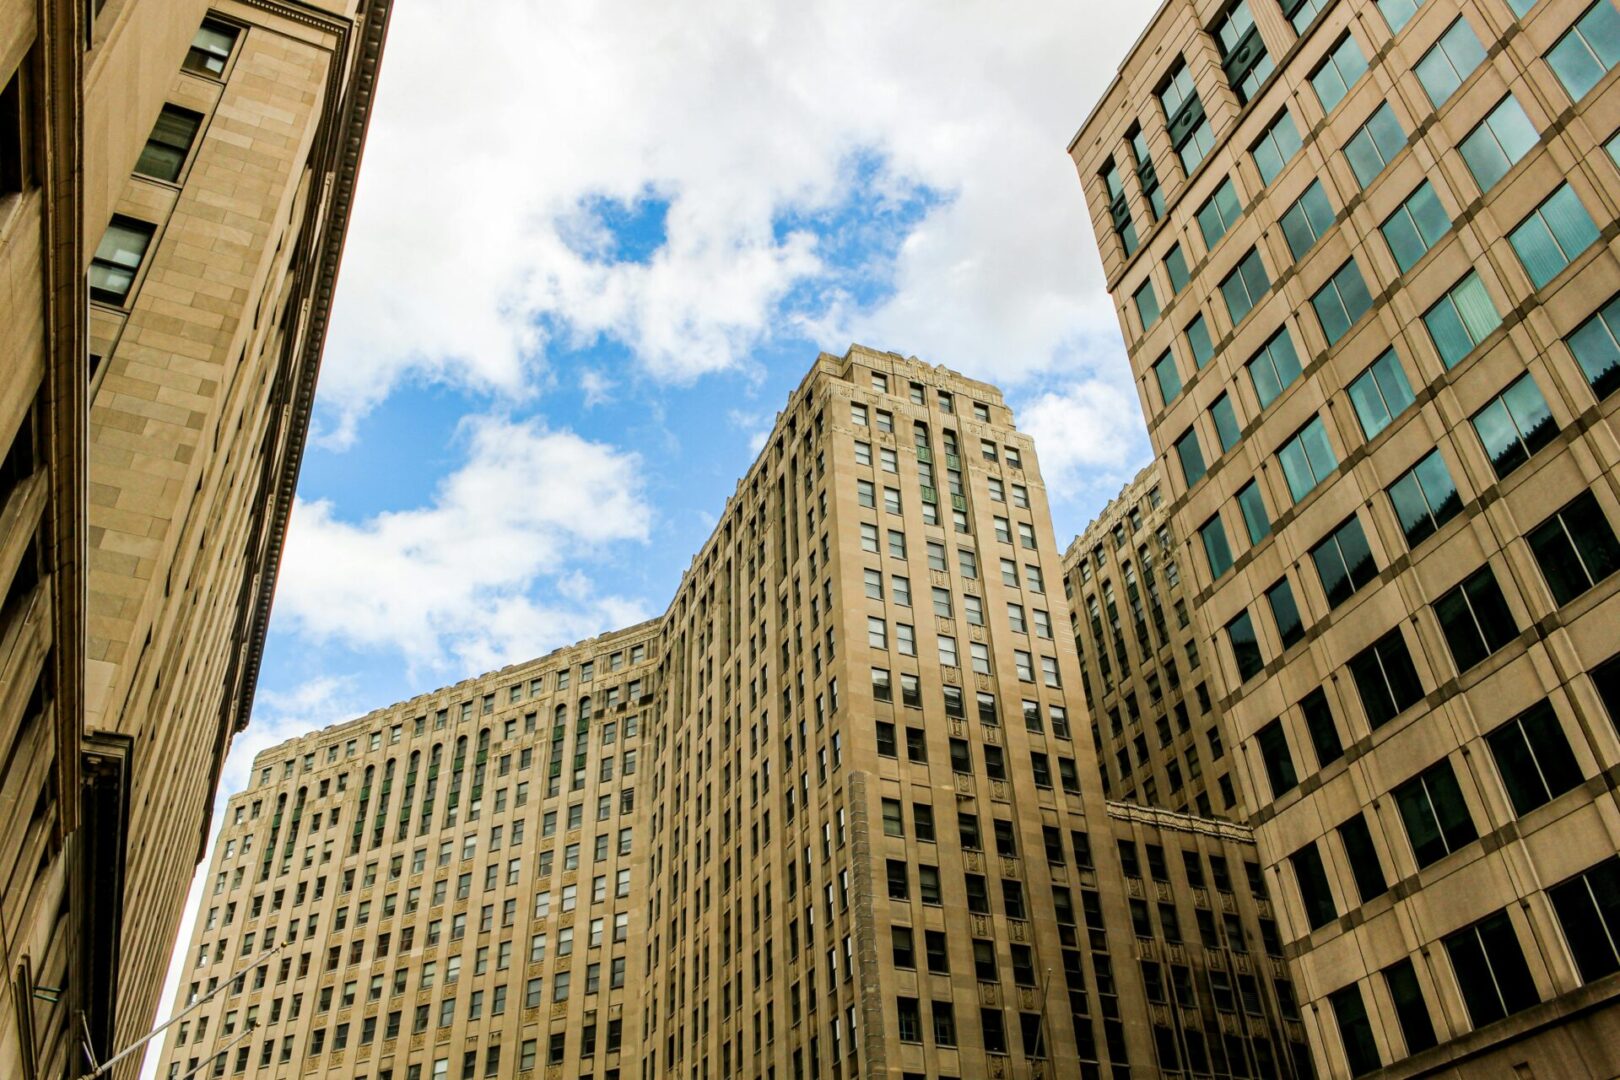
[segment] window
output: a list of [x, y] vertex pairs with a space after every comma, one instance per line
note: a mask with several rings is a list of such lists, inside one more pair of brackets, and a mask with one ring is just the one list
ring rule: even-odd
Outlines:
[[1518, 629], [1488, 563], [1437, 600], [1433, 606], [1459, 674], [1468, 670], [1491, 654], [1508, 644], [1517, 636]]
[[1447, 936], [1443, 940], [1472, 1024], [1477, 1028], [1536, 1004], [1540, 1000], [1509, 917], [1505, 909]]
[[1592, 387], [1595, 396], [1601, 401], [1620, 387], [1620, 317], [1620, 295], [1606, 304], [1566, 339], [1566, 343]]
[[1274, 65], [1255, 26], [1246, 0], [1238, 0], [1213, 26], [1211, 32], [1215, 39], [1227, 81], [1241, 103], [1248, 103], [1274, 70]]
[[1265, 185], [1269, 185], [1281, 171], [1284, 166], [1302, 146], [1297, 126], [1288, 111], [1284, 109], [1251, 149], [1251, 155]]
[[1347, 34], [1335, 46], [1324, 64], [1309, 78], [1324, 112], [1329, 113], [1348, 94], [1349, 88], [1367, 71], [1367, 61], [1355, 39]]
[[1194, 357], [1196, 367], [1200, 369], [1213, 357], [1213, 346], [1206, 322], [1200, 313], [1186, 327], [1184, 333], [1188, 346]]
[[1590, 982], [1620, 970], [1620, 866], [1620, 856], [1613, 856], [1549, 889], [1548, 895], [1583, 981]]
[[1422, 698], [1422, 687], [1399, 629], [1395, 628], [1352, 658], [1348, 665], [1371, 728], [1376, 729]]
[[1530, 374], [1526, 372], [1471, 419], [1474, 428], [1498, 478], [1504, 479], [1556, 436], [1557, 428], [1546, 402]]
[[1232, 559], [1221, 518], [1216, 514], [1199, 531], [1210, 566], [1212, 579], [1218, 579], [1231, 567]]
[[1541, 289], [1598, 239], [1597, 227], [1572, 188], [1564, 182], [1511, 232], [1509, 239], [1521, 263], [1535, 288]]
[[1309, 732], [1319, 767], [1323, 767], [1343, 756], [1343, 748], [1325, 691], [1318, 686], [1299, 702], [1299, 706]]
[[1184, 61], [1178, 60], [1158, 96], [1166, 117], [1169, 135], [1186, 174], [1191, 175], [1211, 149], [1214, 141], [1213, 133], [1193, 84], [1191, 73]]
[[1300, 376], [1301, 368], [1291, 337], [1285, 328], [1272, 337], [1266, 344], [1245, 366], [1262, 409], [1267, 407], [1290, 385]]
[[1486, 740], [1516, 814], [1521, 816], [1579, 785], [1583, 777], [1551, 703], [1544, 700], [1486, 735]]
[[92, 299], [114, 305], [124, 305], [153, 236], [155, 226], [122, 216], [114, 215], [92, 258], [89, 274], [89, 290]]
[[1245, 609], [1227, 623], [1225, 629], [1239, 675], [1239, 682], [1245, 682], [1262, 671], [1264, 663], [1249, 612]]
[[1378, 1069], [1382, 1064], [1375, 1036], [1359, 986], [1353, 983], [1329, 994], [1329, 1001], [1334, 1013], [1344, 1047], [1347, 1063], [1353, 1077]]
[[1392, 35], [1399, 33], [1415, 14], [1423, 0], [1377, 0], [1377, 5], [1390, 29]]
[[1319, 483], [1337, 467], [1337, 459], [1329, 442], [1320, 416], [1314, 416], [1306, 425], [1278, 450], [1278, 456], [1293, 499], [1297, 503], [1313, 490]]
[[1297, 786], [1298, 780], [1281, 720], [1273, 720], [1256, 732], [1256, 739], [1271, 787], [1273, 800]]
[[1347, 390], [1366, 438], [1370, 440], [1388, 427], [1391, 421], [1414, 402], [1414, 397], [1397, 355], [1393, 349], [1388, 349], [1351, 383]]
[[1133, 293], [1133, 299], [1142, 329], [1145, 331], [1152, 326], [1159, 316], [1160, 308], [1152, 280], [1148, 279]]
[[1234, 326], [1243, 320], [1269, 288], [1270, 284], [1265, 268], [1257, 249], [1251, 248], [1242, 258], [1235, 269], [1221, 284], [1221, 289], [1231, 321]]
[[1290, 856], [1290, 860], [1300, 892], [1308, 923], [1313, 930], [1334, 921], [1338, 915], [1328, 879], [1317, 847], [1314, 841]]
[[1353, 259], [1346, 262], [1313, 297], [1311, 301], [1329, 346], [1336, 344], [1371, 306], [1371, 299], [1357, 264]]
[[1278, 630], [1279, 638], [1285, 650], [1304, 637], [1304, 627], [1288, 579], [1284, 577], [1268, 589], [1266, 595], [1270, 607]]
[[1221, 184], [1197, 212], [1197, 218], [1206, 247], [1212, 250], [1235, 222], [1241, 212], [1241, 206], [1229, 176], [1222, 180]]
[[1280, 223], [1291, 254], [1297, 259], [1309, 251], [1333, 223], [1334, 211], [1319, 181], [1313, 181], [1299, 198], [1283, 213]]
[[1382, 172], [1392, 158], [1404, 148], [1408, 136], [1386, 102], [1380, 105], [1344, 147], [1345, 156], [1360, 186], [1364, 189]]
[[[1139, 184], [1153, 220], [1157, 221], [1165, 212], [1165, 194], [1158, 182], [1151, 155], [1140, 125], [1134, 125], [1127, 134], [1135, 162]], [[975, 403], [975, 418], [988, 421], [988, 409], [979, 403]]]
[[1566, 604], [1620, 568], [1620, 543], [1592, 493], [1588, 489], [1529, 532], [1527, 539], [1555, 601], [1560, 606]]
[[1574, 24], [1545, 55], [1545, 60], [1557, 76], [1572, 100], [1578, 101], [1586, 95], [1620, 59], [1620, 13], [1609, 0], [1597, 0]]
[[1466, 21], [1459, 16], [1440, 37], [1437, 42], [1416, 64], [1415, 72], [1433, 105], [1438, 108], [1459, 88], [1461, 84], [1485, 58], [1485, 52], [1477, 37]]
[[1410, 548], [1414, 548], [1434, 533], [1461, 510], [1462, 502], [1439, 450], [1432, 451], [1399, 478], [1388, 489], [1389, 498]]
[[134, 169], [138, 173], [166, 181], [177, 180], [201, 124], [202, 115], [193, 111], [165, 104]]
[[1459, 150], [1481, 192], [1488, 192], [1539, 140], [1539, 134], [1513, 95], [1507, 95], [1459, 145]]
[[1164, 404], [1168, 405], [1180, 392], [1182, 385], [1172, 352], [1167, 351], [1153, 366], [1154, 371]]
[[1165, 257], [1164, 262], [1167, 274], [1171, 282], [1173, 295], [1181, 292], [1189, 282], [1190, 276], [1182, 249], [1178, 243], [1171, 248]]
[[1371, 834], [1363, 814], [1358, 813], [1340, 825], [1337, 830], [1355, 881], [1361, 902], [1365, 903], [1386, 892], [1388, 888]]
[[1443, 759], [1415, 777], [1392, 790], [1418, 866], [1424, 867], [1458, 850], [1477, 839], [1477, 833], [1448, 760]]
[[1244, 520], [1251, 545], [1257, 544], [1270, 533], [1271, 525], [1257, 480], [1252, 480], [1238, 492], [1236, 498]]
[[1174, 444], [1187, 487], [1191, 488], [1206, 474], [1206, 468], [1195, 428], [1189, 428]]
[[1114, 231], [1120, 238], [1124, 253], [1127, 257], [1133, 254], [1138, 246], [1138, 237], [1129, 210], [1125, 191], [1117, 163], [1111, 159], [1100, 175], [1108, 195], [1110, 212]]
[[238, 28], [212, 19], [205, 19], [199, 29], [182, 63], [183, 69], [198, 74], [214, 76], [222, 75], [240, 32]]
[[1284, 16], [1288, 18], [1296, 33], [1302, 35], [1315, 20], [1317, 15], [1328, 6], [1329, 0], [1283, 0], [1282, 7]]
[[1381, 226], [1382, 235], [1402, 273], [1409, 271], [1422, 257], [1452, 226], [1429, 181], [1424, 180]]

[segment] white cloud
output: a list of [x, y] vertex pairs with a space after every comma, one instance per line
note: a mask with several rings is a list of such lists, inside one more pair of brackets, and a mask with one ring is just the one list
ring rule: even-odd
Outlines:
[[611, 403], [617, 384], [601, 372], [594, 369], [585, 369], [580, 376], [580, 386], [584, 396], [584, 404], [586, 408], [592, 408]]
[[[354, 421], [405, 378], [433, 378], [517, 398], [534, 392], [550, 346], [617, 342], [653, 377], [681, 382], [746, 363], [751, 350], [782, 332], [812, 332], [823, 347], [841, 349], [851, 337], [1011, 383], [1040, 372], [1073, 372], [1076, 334], [1113, 327], [1080, 190], [1063, 148], [1151, 11], [1152, 4], [967, 3], [722, 0], [701, 10], [643, 0], [608, 6], [586, 0], [483, 0], [474, 20], [456, 0], [416, 0], [395, 8], [336, 309], [321, 393], [340, 420], [330, 442], [352, 437]], [[902, 242], [893, 265], [870, 268], [897, 290], [868, 311], [836, 296], [841, 279], [825, 238], [779, 225], [859, 198], [870, 202], [923, 187], [942, 196]], [[648, 195], [668, 202], [664, 244], [647, 259], [615, 261], [611, 236], [580, 210], [603, 198], [631, 204]], [[881, 162], [875, 177], [849, 167], [855, 159]]]
[[399, 650], [411, 664], [437, 669], [481, 670], [645, 617], [643, 605], [631, 599], [599, 595], [578, 569], [620, 542], [646, 540], [652, 513], [643, 499], [639, 457], [565, 431], [549, 431], [539, 423], [480, 417], [464, 422], [468, 460], [442, 481], [430, 506], [379, 514], [362, 522], [344, 521], [329, 501], [299, 502], [294, 511], [276, 599], [277, 624], [315, 643], [334, 641], [359, 650]]
[[1042, 475], [1053, 501], [1068, 501], [1104, 493], [1111, 494], [1152, 456], [1140, 419], [1140, 408], [1129, 384], [1089, 377], [1036, 395], [1017, 405], [1021, 429], [1034, 439]]

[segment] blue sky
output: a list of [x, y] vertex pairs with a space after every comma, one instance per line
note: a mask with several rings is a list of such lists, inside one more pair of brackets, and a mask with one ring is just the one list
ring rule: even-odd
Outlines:
[[725, 2], [687, 8], [649, 2], [483, 0], [476, 20], [452, 0], [396, 3], [258, 693], [252, 726], [233, 744], [223, 786], [239, 789], [253, 754], [287, 737], [661, 611], [787, 396], [820, 350], [842, 354], [852, 341], [937, 362], [1001, 385], [1039, 450], [1060, 540], [1066, 542], [1150, 455], [1067, 143], [1153, 11], [1152, 4]]

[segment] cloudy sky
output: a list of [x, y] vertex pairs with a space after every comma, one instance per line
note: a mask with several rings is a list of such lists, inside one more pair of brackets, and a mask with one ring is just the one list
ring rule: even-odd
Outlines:
[[475, 20], [463, 0], [396, 0], [298, 498], [287, 543], [254, 720], [232, 748], [223, 790], [239, 790], [253, 754], [292, 735], [661, 611], [787, 396], [819, 350], [842, 354], [852, 341], [940, 363], [1001, 385], [1038, 445], [1061, 541], [1075, 534], [1150, 454], [1077, 179], [1064, 148], [1154, 10], [1153, 3], [706, 0], [702, 5], [582, 0], [479, 0]]

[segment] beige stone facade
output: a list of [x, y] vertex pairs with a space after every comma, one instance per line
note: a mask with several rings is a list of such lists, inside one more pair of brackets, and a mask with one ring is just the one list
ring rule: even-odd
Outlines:
[[1620, 623], [1620, 447], [1615, 424], [1620, 268], [1611, 249], [1620, 194], [1613, 137], [1620, 122], [1620, 14], [1610, 0], [1314, 0], [1172, 3], [1162, 6], [1072, 145], [1142, 400], [1216, 701], [1242, 765], [1235, 771], [1278, 911], [1313, 1051], [1324, 1074], [1606, 1076], [1620, 1072], [1615, 896], [1620, 812], [1609, 780], [1620, 758], [1616, 628]]
[[1181, 547], [1174, 535], [1156, 464], [1141, 471], [1070, 546], [1064, 557], [1065, 591], [1072, 630], [1081, 659], [1083, 688], [1093, 727], [1105, 794], [1112, 799], [1207, 817], [1246, 818], [1232, 774], [1233, 760], [1205, 666], [1201, 639], [1180, 565]]
[[[1149, 1068], [1154, 1049], [1123, 874], [1080, 703], [1073, 638], [1057, 630], [1061, 565], [1034, 450], [994, 388], [919, 362], [855, 347], [843, 359], [823, 354], [799, 386], [661, 619], [458, 685], [264, 752], [250, 789], [232, 796], [178, 1006], [221, 985], [164, 1050], [164, 1074], [391, 1077], [512, 1076], [1106, 1077]], [[293, 943], [260, 965], [257, 951], [288, 933]]]
[[[0, 1074], [73, 1076], [89, 1067], [82, 1041], [101, 1059], [149, 1030], [185, 894], [208, 832], [213, 789], [230, 736], [246, 722], [387, 18], [386, 1], [126, 0], [76, 4], [5, 0], [0, 14], [0, 258], [8, 287], [0, 318], [8, 374], [0, 383], [0, 445], [7, 447], [0, 491], [0, 578], [8, 589], [0, 627], [0, 866], [7, 972], [0, 998]], [[134, 1076], [138, 1054], [117, 1070]]]

